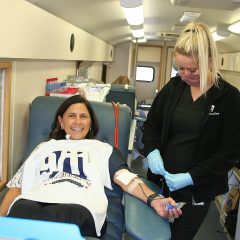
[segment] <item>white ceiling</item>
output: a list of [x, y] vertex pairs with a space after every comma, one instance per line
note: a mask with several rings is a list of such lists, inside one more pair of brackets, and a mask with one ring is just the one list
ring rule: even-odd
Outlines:
[[[26, 0], [53, 14], [82, 29], [111, 44], [115, 45], [121, 42], [126, 41], [131, 39], [131, 32], [120, 6], [120, 0]], [[218, 26], [226, 26], [240, 19], [240, 0], [143, 0], [144, 4], [144, 30], [147, 37], [152, 39], [156, 39], [156, 32], [180, 32], [179, 25], [184, 25], [178, 21], [184, 11], [196, 11], [201, 12], [201, 15], [197, 21], [203, 22], [209, 26], [212, 31], [216, 30]], [[240, 37], [232, 35], [232, 39], [237, 39]], [[177, 28], [173, 28], [176, 24]], [[227, 40], [223, 40], [227, 43]]]

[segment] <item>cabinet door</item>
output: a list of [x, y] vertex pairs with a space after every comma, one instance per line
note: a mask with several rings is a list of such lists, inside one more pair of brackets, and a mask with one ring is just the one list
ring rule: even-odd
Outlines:
[[233, 59], [234, 57], [232, 53], [222, 53], [224, 54], [220, 54], [219, 57], [219, 69], [222, 70], [233, 71]]
[[233, 71], [240, 72], [240, 52], [236, 53], [234, 53], [234, 58]]

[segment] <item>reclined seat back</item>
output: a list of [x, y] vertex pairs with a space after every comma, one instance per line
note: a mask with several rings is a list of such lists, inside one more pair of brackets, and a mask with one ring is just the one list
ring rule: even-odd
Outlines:
[[122, 85], [112, 84], [109, 92], [106, 96], [106, 102], [118, 102], [121, 104], [125, 104], [131, 108], [132, 113], [132, 117], [134, 117], [135, 111], [135, 105], [136, 101], [135, 92], [135, 87], [133, 86], [127, 85], [127, 87], [124, 85]]

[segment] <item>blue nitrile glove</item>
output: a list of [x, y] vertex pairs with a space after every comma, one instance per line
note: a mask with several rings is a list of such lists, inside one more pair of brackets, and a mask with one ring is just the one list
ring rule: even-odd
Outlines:
[[187, 172], [188, 173], [171, 174], [167, 172], [166, 173], [164, 177], [165, 177], [166, 183], [168, 186], [170, 190], [170, 191], [174, 191], [185, 187], [191, 185], [193, 185], [193, 181], [191, 175]]
[[159, 174], [164, 176], [166, 171], [164, 168], [163, 161], [163, 160], [158, 149], [156, 149], [154, 150], [148, 154], [147, 158], [148, 162], [148, 165], [153, 174]]

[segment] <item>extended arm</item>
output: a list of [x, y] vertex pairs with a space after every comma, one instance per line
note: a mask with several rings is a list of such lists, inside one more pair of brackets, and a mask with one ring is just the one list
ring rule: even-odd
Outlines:
[[[123, 191], [127, 192], [137, 198], [147, 203], [147, 199], [152, 195], [155, 194], [146, 184], [142, 182], [142, 180], [132, 173], [131, 173], [126, 169], [122, 169], [115, 173], [114, 178], [114, 182], [118, 185], [123, 189]], [[150, 204], [154, 209], [159, 216], [169, 218], [167, 217], [172, 217], [176, 218], [180, 216], [182, 212], [178, 209], [166, 210], [166, 204], [170, 204], [174, 206], [176, 205], [176, 202], [171, 198], [164, 198], [163, 196], [159, 195], [152, 200]]]
[[1, 203], [0, 208], [0, 216], [6, 216], [7, 213], [10, 206], [16, 197], [20, 195], [21, 193], [21, 188], [14, 187], [9, 189]]

